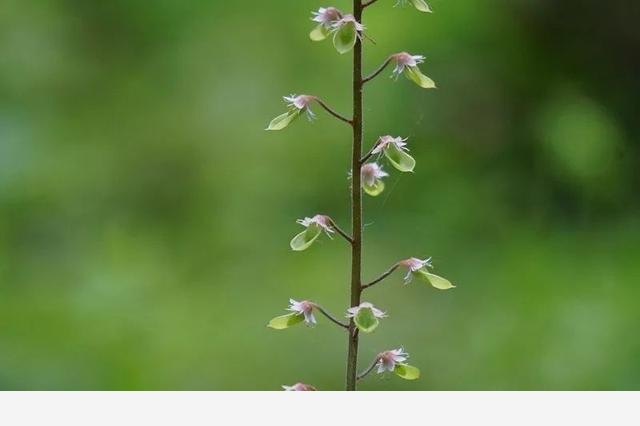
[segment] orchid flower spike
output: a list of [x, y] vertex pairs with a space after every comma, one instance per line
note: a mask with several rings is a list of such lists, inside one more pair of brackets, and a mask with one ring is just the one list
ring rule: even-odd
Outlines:
[[315, 118], [315, 114], [310, 110], [310, 104], [317, 99], [315, 96], [305, 95], [293, 95], [282, 97], [287, 104], [288, 112], [281, 115], [273, 119], [266, 130], [282, 130], [288, 126], [303, 113], [307, 114], [309, 120], [313, 120]]
[[312, 217], [307, 217], [297, 220], [297, 223], [307, 228], [293, 238], [290, 243], [290, 247], [295, 251], [302, 251], [307, 249], [321, 234], [324, 230], [325, 234], [331, 238], [331, 234], [335, 232], [332, 225], [333, 221], [329, 216], [319, 214]]
[[384, 191], [385, 185], [381, 178], [389, 176], [388, 173], [384, 172], [381, 166], [374, 162], [375, 163], [367, 163], [361, 166], [361, 179], [363, 188], [366, 193], [372, 196], [376, 196]]
[[317, 391], [317, 389], [313, 386], [301, 383], [297, 383], [291, 386], [283, 385], [282, 388], [286, 391]]
[[336, 23], [343, 17], [343, 13], [338, 9], [334, 7], [330, 7], [326, 8], [322, 7], [316, 12], [312, 12], [312, 21], [317, 22], [318, 26], [311, 31], [310, 35], [311, 41], [322, 41], [326, 39], [332, 31]]
[[404, 352], [403, 348], [386, 351], [378, 354], [378, 360], [376, 364], [378, 374], [381, 374], [387, 371], [392, 372], [401, 377], [407, 380], [414, 380], [420, 378], [420, 372], [418, 368], [408, 365], [406, 362], [409, 357], [408, 353]]
[[423, 0], [398, 0], [395, 6], [393, 7], [401, 6], [405, 6], [409, 4], [412, 4], [418, 11], [426, 13], [431, 13], [432, 11], [428, 4]]
[[316, 305], [312, 302], [304, 300], [299, 302], [293, 299], [290, 299], [290, 305], [288, 310], [304, 316], [304, 322], [308, 325], [315, 325], [317, 322], [314, 316], [313, 311]]
[[370, 302], [363, 302], [358, 306], [347, 309], [347, 318], [352, 318], [355, 324], [362, 332], [369, 333], [375, 330], [379, 324], [379, 319], [387, 317], [387, 314], [381, 310], [375, 307]]
[[404, 73], [407, 78], [415, 82], [419, 86], [426, 89], [436, 88], [435, 82], [423, 74], [419, 68], [418, 65], [424, 62], [425, 57], [421, 55], [412, 55], [406, 52], [403, 52], [392, 55], [391, 59], [397, 63], [392, 76], [396, 78], [403, 73]]
[[416, 160], [406, 152], [410, 151], [406, 147], [407, 138], [397, 137], [393, 137], [388, 135], [380, 137], [371, 153], [374, 154], [384, 153], [385, 156], [396, 169], [402, 172], [411, 172], [415, 169]]
[[399, 262], [399, 265], [408, 268], [408, 272], [404, 279], [404, 284], [407, 284], [411, 282], [413, 277], [416, 277], [438, 289], [443, 290], [451, 289], [456, 287], [451, 282], [437, 275], [433, 274], [428, 271], [428, 268], [433, 268], [431, 261], [431, 257], [423, 260], [413, 257], [412, 258], [406, 259]]
[[337, 21], [333, 23], [332, 30], [334, 33], [333, 42], [336, 49], [340, 54], [344, 54], [352, 50], [358, 39], [362, 39], [362, 34], [366, 28], [362, 24], [361, 25], [351, 13], [343, 16]]

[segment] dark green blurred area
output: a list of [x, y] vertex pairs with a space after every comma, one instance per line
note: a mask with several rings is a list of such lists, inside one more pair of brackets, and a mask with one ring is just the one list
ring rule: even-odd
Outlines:
[[[263, 132], [270, 119], [285, 111], [280, 96], [292, 93], [318, 94], [347, 115], [350, 107], [350, 57], [337, 55], [330, 43], [312, 44], [308, 39], [310, 11], [329, 4], [317, 1], [3, 0], [0, 13], [0, 389], [145, 389], [277, 390], [280, 385], [303, 381], [324, 389], [342, 389], [347, 342], [343, 332], [323, 319], [315, 329], [268, 330], [265, 322], [284, 311], [289, 297], [315, 300], [339, 315], [348, 305], [349, 250], [342, 240], [325, 240], [303, 253], [291, 253], [287, 243], [300, 229], [295, 220], [321, 211], [348, 228], [349, 129], [319, 110], [314, 124], [301, 120], [281, 133]], [[366, 44], [366, 69], [374, 69], [388, 54], [403, 50], [428, 56], [422, 69], [439, 84], [437, 91], [423, 91], [404, 79], [393, 83], [386, 72], [366, 89], [367, 145], [383, 134], [407, 136], [418, 165], [415, 175], [392, 173], [383, 196], [366, 199], [365, 280], [372, 279], [400, 258], [433, 256], [436, 271], [457, 283], [458, 289], [442, 293], [416, 282], [404, 288], [400, 272], [366, 297], [391, 315], [360, 347], [363, 368], [378, 351], [404, 345], [424, 374], [420, 381], [407, 383], [397, 378], [367, 378], [362, 390], [580, 389], [640, 389], [640, 211], [639, 188], [640, 6], [631, 1], [432, 0], [433, 16], [393, 7], [395, 0], [381, 0], [365, 14], [368, 33], [377, 42]], [[335, 6], [348, 10], [349, 1], [336, 0]]]

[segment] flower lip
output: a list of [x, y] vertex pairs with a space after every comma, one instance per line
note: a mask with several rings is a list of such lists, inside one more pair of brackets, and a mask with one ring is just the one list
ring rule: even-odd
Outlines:
[[378, 140], [375, 147], [371, 152], [373, 154], [377, 154], [381, 152], [385, 149], [394, 144], [399, 150], [403, 150], [408, 151], [408, 148], [406, 148], [406, 142], [409, 138], [395, 137], [395, 138], [389, 135], [381, 136]]
[[379, 164], [375, 163], [365, 163], [361, 168], [361, 177], [363, 181], [367, 186], [372, 186], [376, 184], [376, 180], [389, 176], [382, 168]]
[[317, 389], [313, 386], [302, 383], [299, 382], [291, 386], [283, 385], [282, 388], [286, 391], [316, 391]]
[[329, 216], [318, 214], [310, 218], [307, 217], [297, 220], [297, 223], [305, 227], [308, 227], [314, 224], [318, 226], [326, 232], [327, 234], [334, 233], [332, 225], [332, 220]]
[[312, 20], [322, 24], [329, 29], [333, 24], [341, 19], [343, 15], [341, 11], [334, 7], [330, 7], [326, 8], [322, 7], [316, 12], [312, 12], [313, 16]]
[[353, 318], [357, 315], [360, 310], [366, 308], [371, 309], [373, 313], [376, 318], [383, 318], [387, 317], [387, 314], [374, 306], [374, 305], [368, 302], [362, 302], [359, 306], [353, 307], [347, 309], [347, 318]]
[[392, 372], [395, 368], [397, 364], [403, 364], [408, 360], [409, 354], [405, 352], [402, 347], [400, 348], [383, 352], [378, 355], [377, 371], [379, 374], [388, 371]]

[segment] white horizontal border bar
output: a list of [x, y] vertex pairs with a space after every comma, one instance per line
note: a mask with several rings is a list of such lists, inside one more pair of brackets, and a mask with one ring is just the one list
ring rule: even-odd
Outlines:
[[569, 425], [640, 425], [640, 393], [636, 392], [361, 392], [357, 393], [335, 392], [0, 392], [0, 424], [13, 426], [32, 425], [96, 426], [151, 425], [155, 426], [214, 425], [289, 425], [300, 426], [331, 425], [360, 426], [383, 425], [387, 426], [432, 425], [517, 425], [548, 426], [560, 424]]

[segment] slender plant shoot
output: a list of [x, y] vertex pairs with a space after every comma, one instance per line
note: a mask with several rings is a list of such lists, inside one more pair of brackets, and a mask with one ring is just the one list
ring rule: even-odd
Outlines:
[[[391, 76], [397, 79], [401, 74], [424, 90], [436, 88], [434, 81], [425, 75], [418, 66], [426, 60], [424, 56], [401, 52], [390, 55], [370, 76], [363, 75], [363, 40], [369, 40], [363, 21], [364, 11], [379, 0], [353, 0], [353, 13], [346, 13], [334, 7], [324, 7], [311, 14], [315, 25], [310, 34], [311, 41], [331, 40], [338, 54], [353, 53], [353, 107], [351, 119], [332, 109], [321, 97], [310, 95], [292, 95], [284, 97], [288, 110], [272, 120], [266, 130], [274, 131], [283, 130], [304, 114], [311, 120], [317, 117], [310, 107], [315, 106], [324, 109], [326, 113], [352, 128], [351, 182], [351, 235], [341, 229], [331, 217], [320, 213], [297, 221], [304, 229], [291, 240], [290, 246], [293, 251], [306, 251], [318, 239], [339, 234], [351, 248], [350, 303], [343, 318], [337, 318], [315, 301], [290, 299], [287, 314], [272, 319], [267, 326], [279, 331], [303, 323], [312, 327], [317, 323], [315, 313], [319, 313], [347, 334], [347, 351], [345, 389], [349, 391], [356, 390], [357, 383], [374, 371], [379, 374], [391, 373], [406, 380], [414, 380], [420, 377], [419, 369], [408, 364], [409, 355], [401, 348], [382, 351], [358, 374], [358, 348], [360, 335], [374, 332], [387, 313], [363, 299], [363, 293], [390, 276], [398, 269], [405, 269], [404, 285], [416, 278], [439, 290], [447, 290], [455, 287], [451, 282], [429, 271], [433, 268], [430, 258], [422, 259], [415, 257], [397, 261], [377, 278], [367, 283], [362, 282], [363, 193], [375, 197], [383, 193], [390, 168], [402, 173], [413, 173], [417, 162], [409, 153], [407, 138], [384, 135], [377, 138], [369, 150], [363, 154], [363, 94], [365, 85], [383, 73], [388, 66], [394, 66]], [[398, 0], [395, 6], [411, 6], [423, 13], [432, 13], [429, 5], [423, 0]], [[283, 386], [284, 390], [301, 391], [317, 390], [314, 386], [299, 382], [289, 386]], [[382, 161], [389, 163], [385, 170]]]

